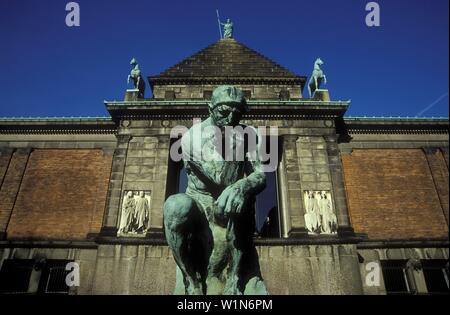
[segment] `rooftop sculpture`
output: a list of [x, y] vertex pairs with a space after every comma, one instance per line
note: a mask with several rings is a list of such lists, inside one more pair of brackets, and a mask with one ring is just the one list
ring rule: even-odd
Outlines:
[[315, 61], [313, 71], [310, 79], [308, 84], [308, 88], [309, 94], [311, 98], [313, 97], [314, 93], [317, 89], [320, 89], [320, 84], [321, 86], [322, 82], [326, 84], [327, 82], [326, 77], [322, 70], [320, 66], [321, 66], [325, 63], [319, 58], [318, 57]]
[[[223, 23], [221, 22], [218, 10], [216, 10], [217, 17], [219, 26], [219, 30], [221, 39], [224, 38], [233, 38], [233, 25], [232, 21], [228, 18], [225, 23]], [[223, 36], [222, 33], [222, 25], [223, 27]]]
[[221, 23], [222, 26], [223, 24], [224, 29], [223, 34], [223, 38], [233, 38], [233, 22], [228, 18], [225, 23]]
[[138, 97], [140, 98], [144, 98], [145, 86], [145, 82], [141, 74], [137, 60], [133, 57], [129, 64], [133, 67], [127, 79], [128, 85], [132, 79], [134, 87], [134, 88], [138, 90], [139, 90]]

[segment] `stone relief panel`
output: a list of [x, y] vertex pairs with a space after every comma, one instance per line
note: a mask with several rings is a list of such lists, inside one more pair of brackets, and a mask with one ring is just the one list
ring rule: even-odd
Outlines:
[[337, 234], [337, 219], [332, 201], [331, 192], [329, 191], [305, 190], [303, 194], [303, 197], [305, 209], [305, 224], [309, 234], [317, 235], [320, 234]]
[[150, 223], [150, 214], [151, 192], [147, 191], [127, 190], [129, 191], [124, 191], [120, 212], [120, 217], [118, 231], [118, 236], [123, 237], [144, 237], [149, 229]]

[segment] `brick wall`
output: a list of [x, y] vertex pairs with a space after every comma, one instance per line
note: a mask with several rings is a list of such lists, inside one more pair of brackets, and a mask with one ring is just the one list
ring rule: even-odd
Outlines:
[[0, 188], [2, 183], [11, 158], [12, 152], [9, 152], [5, 150], [1, 151], [0, 149]]
[[[352, 224], [356, 232], [368, 234], [369, 238], [376, 239], [440, 238], [448, 236], [448, 227], [438, 193], [424, 151], [420, 149], [356, 149], [350, 154], [343, 154], [342, 158], [349, 209]], [[446, 174], [448, 183], [448, 171]]]
[[14, 206], [23, 175], [27, 164], [30, 150], [23, 149], [19, 149], [10, 155], [9, 162], [6, 155], [2, 162], [4, 171], [3, 179], [1, 183], [0, 194], [0, 233], [4, 233], [10, 220], [12, 210]]
[[449, 176], [448, 167], [444, 156], [442, 151], [436, 148], [432, 149], [425, 150], [425, 152], [434, 183], [436, 188], [443, 211], [446, 218], [447, 226], [449, 221]]
[[101, 227], [111, 167], [112, 157], [104, 154], [102, 150], [90, 149], [76, 149], [70, 150], [54, 149], [32, 150], [28, 162], [7, 230], [8, 238], [66, 239], [84, 239], [88, 233], [98, 233]]

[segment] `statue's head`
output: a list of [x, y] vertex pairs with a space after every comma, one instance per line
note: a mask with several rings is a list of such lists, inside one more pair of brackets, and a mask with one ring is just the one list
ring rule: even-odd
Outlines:
[[127, 193], [127, 197], [129, 198], [133, 197], [133, 192], [132, 191], [128, 191]]
[[144, 191], [140, 191], [139, 195], [140, 195], [141, 198], [145, 197], [145, 192]]
[[130, 60], [130, 65], [135, 66], [137, 64], [137, 60], [134, 58], [132, 58], [131, 62]]
[[319, 65], [323, 65], [325, 63], [320, 59], [322, 58], [318, 57], [315, 62], [315, 63]]
[[226, 22], [229, 23], [231, 22], [230, 18], [227, 18]]
[[219, 127], [230, 126], [234, 126], [238, 124], [243, 114], [248, 111], [247, 104], [243, 92], [239, 89], [233, 86], [224, 85], [218, 87], [213, 91], [210, 104], [208, 104], [209, 108], [210, 115], [214, 123]]

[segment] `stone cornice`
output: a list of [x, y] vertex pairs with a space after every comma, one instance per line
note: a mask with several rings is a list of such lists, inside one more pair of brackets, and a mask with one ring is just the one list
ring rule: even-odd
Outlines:
[[[119, 120], [190, 120], [194, 118], [206, 118], [209, 114], [206, 100], [179, 100], [173, 101], [144, 100], [136, 102], [105, 101], [105, 104], [112, 117], [40, 118], [0, 118], [0, 134], [46, 134], [50, 135], [65, 134], [116, 134]], [[246, 120], [312, 120], [317, 119], [336, 120], [337, 133], [342, 137], [360, 134], [433, 134], [448, 135], [449, 119], [445, 118], [361, 117], [344, 117], [345, 112], [349, 105], [347, 101], [321, 102], [306, 99], [294, 101], [256, 100], [247, 101], [251, 110], [242, 118]]]
[[88, 118], [0, 118], [0, 134], [70, 134], [115, 134], [117, 129], [116, 125], [111, 118], [92, 118], [86, 117]]
[[448, 248], [449, 244], [449, 238], [443, 238], [438, 239], [428, 238], [430, 239], [424, 238], [426, 239], [403, 239], [381, 240], [375, 240], [367, 239], [359, 243], [357, 246], [358, 249], [366, 249], [389, 248], [440, 248], [444, 247]]
[[355, 134], [448, 134], [449, 122], [448, 118], [386, 118], [382, 117], [378, 118], [359, 118], [357, 119], [344, 117], [344, 119], [341, 124], [337, 126], [340, 134], [346, 134], [350, 135]]
[[[145, 100], [137, 102], [105, 102], [107, 109], [114, 120], [127, 119], [161, 119], [165, 120], [178, 119], [182, 119], [203, 118], [208, 116], [208, 110], [207, 101], [166, 101]], [[274, 120], [281, 119], [335, 119], [343, 116], [349, 105], [349, 102], [319, 102], [310, 100], [294, 101], [264, 101], [248, 101], [250, 112], [243, 116], [243, 119], [270, 119]]]
[[97, 249], [99, 244], [94, 241], [90, 240], [6, 240], [4, 241], [0, 241], [0, 248], [68, 248], [91, 249]]
[[[382, 240], [365, 240], [359, 236], [338, 238], [340, 237], [325, 236], [325, 237], [284, 238], [255, 238], [254, 242], [256, 246], [291, 246], [314, 245], [336, 245], [355, 244], [357, 248], [361, 250], [366, 249], [407, 248], [448, 248], [449, 244], [449, 239], [426, 239]], [[122, 238], [110, 236], [108, 237], [97, 237], [93, 239], [79, 240], [8, 240], [0, 241], [0, 248], [78, 248], [95, 249], [100, 245], [104, 244], [115, 245], [152, 245], [167, 246], [166, 240], [160, 237], [152, 238]]]
[[[190, 106], [207, 106], [209, 100], [165, 100], [143, 99], [144, 100], [125, 102], [127, 101], [104, 101], [104, 104], [108, 107], [113, 106], [117, 106], [139, 108], [146, 106], [164, 106], [174, 108], [185, 105]], [[288, 100], [284, 101], [278, 100], [247, 100], [247, 104], [250, 106], [269, 106], [279, 108], [285, 106], [315, 106], [322, 107], [326, 108], [332, 106], [343, 106], [347, 107], [350, 105], [350, 101], [332, 101], [326, 102], [322, 101], [318, 101], [310, 99], [303, 99], [301, 100]]]
[[225, 77], [193, 77], [189, 76], [183, 77], [171, 77], [149, 76], [148, 80], [152, 89], [154, 86], [177, 85], [202, 85], [206, 84], [215, 85], [227, 84], [240, 85], [300, 85], [302, 90], [306, 81], [306, 76], [288, 77], [231, 77], [227, 78]]

